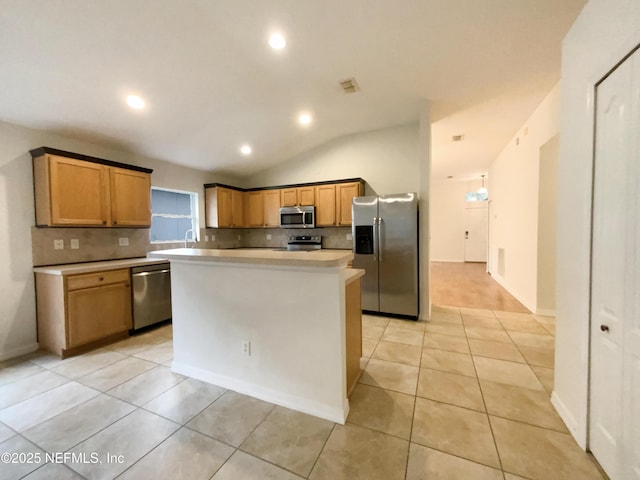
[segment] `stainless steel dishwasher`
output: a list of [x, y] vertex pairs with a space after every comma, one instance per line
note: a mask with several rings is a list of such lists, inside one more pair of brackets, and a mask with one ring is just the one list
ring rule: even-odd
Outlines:
[[133, 331], [164, 321], [171, 319], [172, 315], [171, 306], [171, 290], [170, 267], [169, 263], [156, 264], [131, 268], [132, 279], [133, 313]]

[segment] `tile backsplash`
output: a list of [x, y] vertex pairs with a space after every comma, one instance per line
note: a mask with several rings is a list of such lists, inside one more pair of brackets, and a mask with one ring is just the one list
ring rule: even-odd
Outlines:
[[[31, 227], [33, 266], [52, 265], [140, 257], [144, 257], [148, 251], [178, 248], [184, 247], [184, 242], [150, 244], [148, 229], [92, 228], [51, 227], [47, 228]], [[323, 239], [323, 248], [351, 249], [352, 241], [346, 237], [351, 231], [351, 227], [326, 227], [313, 229], [282, 229], [278, 228], [258, 229], [200, 229], [200, 241], [188, 245], [200, 248], [276, 248], [286, 246], [289, 236], [300, 235], [321, 235]], [[62, 241], [62, 249], [54, 249], [54, 241]], [[72, 248], [72, 241], [77, 244], [78, 248]]]

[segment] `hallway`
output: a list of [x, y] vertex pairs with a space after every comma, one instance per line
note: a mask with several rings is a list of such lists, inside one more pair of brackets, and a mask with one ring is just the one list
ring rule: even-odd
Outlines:
[[432, 305], [443, 305], [522, 313], [532, 313], [486, 272], [486, 263], [454, 262], [430, 262], [430, 297]]

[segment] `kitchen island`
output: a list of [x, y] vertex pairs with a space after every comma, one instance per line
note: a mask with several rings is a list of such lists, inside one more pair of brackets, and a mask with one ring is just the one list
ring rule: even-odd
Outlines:
[[346, 268], [353, 256], [351, 252], [338, 250], [298, 251], [276, 251], [269, 249], [194, 249], [190, 248], [150, 252], [149, 257], [171, 260], [174, 351], [172, 369], [176, 372], [299, 411], [344, 424], [349, 411], [348, 394], [360, 375], [361, 333], [360, 278], [364, 271]]

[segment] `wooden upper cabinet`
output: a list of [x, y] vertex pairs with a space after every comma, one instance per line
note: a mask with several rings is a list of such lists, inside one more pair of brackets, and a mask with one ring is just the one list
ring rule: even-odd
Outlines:
[[315, 186], [316, 226], [332, 226], [336, 224], [336, 186], [332, 184], [328, 185]]
[[109, 175], [108, 168], [103, 165], [52, 155], [45, 155], [34, 160], [34, 174], [36, 206], [36, 225], [65, 226], [107, 226], [111, 223], [109, 198]]
[[281, 207], [292, 206], [310, 206], [315, 204], [315, 191], [313, 186], [306, 186], [304, 187], [293, 187], [280, 190], [281, 194]]
[[150, 192], [151, 186], [150, 175], [146, 173], [118, 168], [110, 168], [111, 192], [111, 214], [113, 226], [132, 227], [151, 227], [151, 213]]
[[33, 165], [36, 219], [36, 226], [67, 226], [108, 227], [112, 226], [135, 227], [149, 227], [151, 223], [150, 194], [150, 170], [132, 168], [132, 170], [100, 163], [99, 158], [92, 161], [71, 157], [74, 155], [85, 158], [90, 158], [67, 152], [55, 151], [72, 156], [44, 153], [52, 150], [43, 148], [32, 151]]
[[206, 227], [211, 228], [219, 228], [244, 227], [244, 192], [220, 186], [205, 187], [205, 207]]
[[280, 190], [281, 194], [281, 207], [296, 206], [297, 204], [297, 192], [296, 188], [288, 188]]
[[276, 189], [271, 189], [269, 190], [264, 190], [263, 196], [264, 214], [264, 225], [267, 227], [278, 227], [280, 223], [280, 217], [279, 213], [281, 196], [280, 190]]
[[235, 227], [245, 227], [244, 214], [244, 192], [236, 190], [232, 190], [232, 225]]
[[248, 227], [260, 227], [264, 226], [264, 191], [251, 191], [245, 193], [245, 225]]
[[362, 195], [362, 184], [359, 182], [353, 182], [351, 183], [342, 183], [336, 184], [336, 214], [337, 218], [336, 221], [338, 226], [347, 226], [352, 224], [352, 198]]
[[308, 186], [304, 187], [296, 187], [298, 205], [305, 206], [311, 206], [315, 205], [315, 190], [313, 186]]

